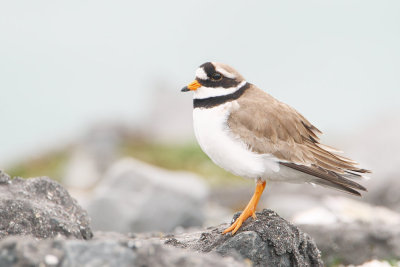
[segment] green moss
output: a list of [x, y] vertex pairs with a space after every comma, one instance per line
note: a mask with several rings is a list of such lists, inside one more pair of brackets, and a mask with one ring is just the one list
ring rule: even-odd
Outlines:
[[131, 156], [138, 159], [160, 167], [172, 170], [184, 170], [196, 173], [206, 178], [211, 184], [234, 183], [239, 183], [244, 182], [244, 179], [231, 174], [214, 164], [196, 143], [174, 144], [165, 144], [157, 143], [139, 142], [131, 142], [121, 145], [121, 153], [125, 156]]
[[[141, 141], [132, 139], [123, 141], [118, 149], [117, 156], [128, 156], [133, 157], [153, 165], [172, 170], [182, 170], [196, 173], [205, 178], [209, 184], [218, 186], [228, 183], [246, 183], [245, 179], [233, 175], [227, 172], [213, 163], [194, 141], [190, 143], [176, 144], [156, 143], [148, 141]], [[66, 147], [66, 148], [50, 152], [40, 156], [27, 160], [21, 162], [4, 170], [12, 176], [30, 177], [47, 176], [59, 181], [62, 179], [65, 167], [72, 151], [72, 147]]]
[[17, 176], [27, 178], [31, 177], [48, 176], [55, 180], [60, 181], [64, 171], [66, 163], [68, 159], [70, 153], [70, 149], [66, 148], [64, 149], [50, 152], [40, 156], [27, 160], [21, 162], [10, 167], [5, 170], [11, 177]]
[[325, 265], [325, 266], [330, 267], [336, 267], [343, 266], [343, 259], [336, 255], [329, 256], [325, 255], [323, 251], [322, 250], [321, 254], [323, 261]]
[[392, 258], [387, 260], [386, 261], [392, 266], [398, 266], [398, 261], [399, 263], [400, 259]]

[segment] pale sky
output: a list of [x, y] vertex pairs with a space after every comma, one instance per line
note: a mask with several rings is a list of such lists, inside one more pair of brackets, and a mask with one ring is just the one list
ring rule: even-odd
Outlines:
[[[345, 134], [365, 125], [371, 118], [392, 109], [400, 115], [400, 1], [335, 0], [331, 1], [199, 1], [188, 0], [182, 1], [0, 1], [0, 167], [11, 158], [66, 142], [81, 134], [93, 123], [103, 120], [116, 120], [134, 123], [140, 120], [152, 104], [150, 90], [159, 81], [165, 81], [170, 94], [180, 94], [180, 89], [194, 78], [195, 68], [207, 61], [218, 61], [232, 65], [252, 83], [267, 91], [277, 98], [293, 106], [321, 129]], [[190, 95], [184, 95], [187, 99], [191, 101]]]

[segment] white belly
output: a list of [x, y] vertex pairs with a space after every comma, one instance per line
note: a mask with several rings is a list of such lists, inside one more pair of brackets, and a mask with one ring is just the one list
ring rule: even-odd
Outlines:
[[213, 108], [203, 109], [197, 108], [193, 110], [194, 131], [199, 144], [202, 149], [212, 160], [216, 164], [228, 171], [236, 175], [247, 178], [262, 178], [263, 180], [278, 181], [283, 181], [297, 183], [311, 182], [316, 178], [279, 164], [279, 160], [270, 154], [261, 154], [255, 153], [248, 149], [246, 145], [236, 136], [230, 131], [227, 124], [227, 120], [231, 110], [239, 107], [236, 100]]
[[239, 138], [234, 136], [227, 126], [227, 119], [232, 108], [238, 108], [237, 102], [233, 101], [213, 108], [203, 109], [197, 108], [193, 110], [194, 131], [199, 144], [202, 149], [217, 165], [234, 174], [242, 177], [251, 178], [255, 178], [264, 177], [266, 173], [279, 170], [279, 165], [273, 159], [268, 159], [268, 155], [261, 155], [250, 151], [244, 143]]

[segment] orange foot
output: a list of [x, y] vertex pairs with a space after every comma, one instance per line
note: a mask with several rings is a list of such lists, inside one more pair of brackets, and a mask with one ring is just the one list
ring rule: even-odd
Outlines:
[[255, 219], [256, 219], [255, 209], [256, 209], [258, 203], [266, 184], [266, 182], [259, 179], [258, 178], [255, 191], [250, 201], [244, 210], [231, 226], [224, 230], [222, 234], [225, 234], [232, 231], [232, 235], [236, 233], [241, 226], [244, 221], [251, 216]]

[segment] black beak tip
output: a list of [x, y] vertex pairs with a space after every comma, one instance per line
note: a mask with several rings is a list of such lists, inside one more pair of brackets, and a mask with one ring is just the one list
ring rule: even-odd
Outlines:
[[180, 92], [185, 92], [190, 91], [188, 87], [186, 86], [180, 90], [182, 91]]

